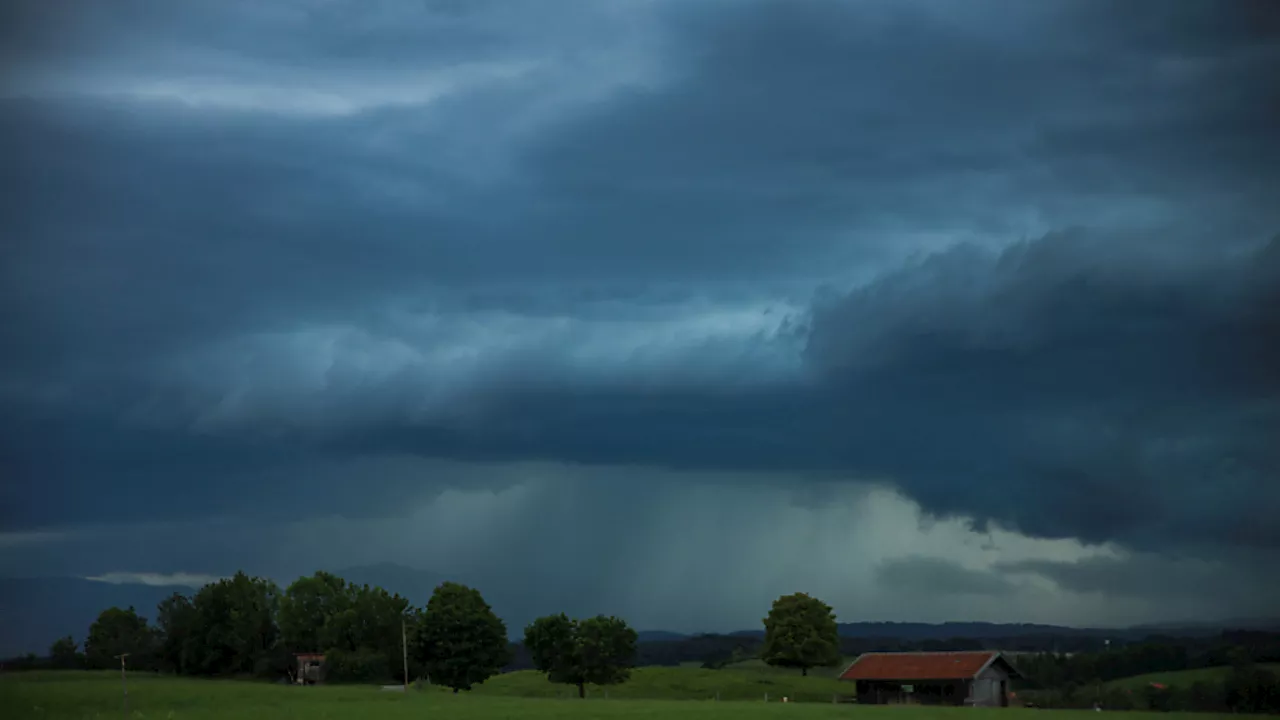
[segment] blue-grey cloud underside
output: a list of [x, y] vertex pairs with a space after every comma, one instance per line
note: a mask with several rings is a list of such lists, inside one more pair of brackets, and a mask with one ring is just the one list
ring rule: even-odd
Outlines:
[[[1013, 527], [1030, 534], [1138, 546], [1280, 548], [1280, 240], [1277, 196], [1276, 23], [1266, 4], [1179, 4], [1167, 13], [1141, 13], [1100, 3], [1049, 3], [1013, 12], [1014, 3], [867, 5], [804, 3], [656, 3], [628, 35], [603, 11], [558, 28], [512, 22], [527, 15], [502, 4], [430, 4], [402, 19], [390, 4], [367, 16], [361, 41], [343, 40], [342, 18], [236, 4], [71, 17], [28, 2], [12, 12], [14, 48], [0, 108], [5, 263], [0, 273], [2, 527], [12, 529], [92, 522], [233, 515], [276, 517], [393, 513], [408, 490], [454, 479], [402, 473], [313, 487], [307, 478], [342, 460], [396, 455], [488, 462], [524, 460], [776, 473], [797, 482], [866, 479], [894, 484], [930, 512]], [[543, 323], [631, 320], [663, 306], [791, 306], [777, 334], [741, 338], [734, 372], [709, 379], [676, 362], [639, 369], [623, 358], [588, 379], [569, 371], [556, 347], [514, 353], [427, 413], [422, 368], [368, 376], [352, 363], [328, 368], [328, 384], [260, 405], [250, 395], [223, 424], [200, 423], [246, 380], [294, 372], [268, 349], [251, 356], [238, 342], [339, 326], [421, 353], [433, 342], [410, 322], [441, 316], [483, 327], [496, 312]], [[289, 113], [270, 105], [203, 108], [141, 97], [133, 84], [98, 95], [74, 84], [44, 93], [41, 77], [82, 77], [94, 88], [168, 66], [207, 73], [291, 72], [313, 58], [317, 69], [279, 82], [366, 84], [404, 69], [482, 61], [503, 70], [426, 106], [390, 102]], [[654, 68], [625, 78], [566, 70], [559, 46], [608, 55], [591, 31], [620, 32]], [[591, 80], [605, 89], [585, 100], [556, 92]], [[314, 42], [271, 34], [312, 23]], [[205, 52], [183, 52], [177, 39], [198, 37]]]

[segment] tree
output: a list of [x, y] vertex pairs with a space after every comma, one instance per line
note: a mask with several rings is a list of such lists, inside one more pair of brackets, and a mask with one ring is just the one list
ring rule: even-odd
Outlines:
[[415, 631], [415, 652], [433, 683], [452, 688], [455, 692], [467, 690], [498, 673], [510, 659], [506, 628], [477, 590], [457, 583], [446, 582], [436, 588], [426, 607], [425, 615], [421, 615]]
[[352, 588], [340, 577], [321, 571], [311, 576], [299, 578], [286, 589], [280, 601], [279, 623], [282, 640], [286, 647], [293, 652], [322, 652], [331, 648], [356, 649], [336, 636], [332, 621], [334, 617], [349, 609], [353, 603]]
[[299, 578], [286, 589], [281, 599], [279, 618], [283, 644], [294, 652], [323, 652], [326, 656], [325, 678], [330, 682], [385, 680], [398, 675], [402, 656], [401, 624], [408, 607], [408, 601], [379, 587], [358, 586], [330, 573], [318, 572], [311, 576]]
[[1249, 663], [1233, 668], [1224, 681], [1224, 703], [1234, 712], [1261, 713], [1280, 713], [1280, 678], [1274, 673]]
[[52, 645], [49, 652], [51, 662], [53, 667], [61, 669], [71, 669], [81, 666], [82, 657], [77, 650], [77, 644], [70, 635], [56, 640]]
[[636, 652], [637, 633], [618, 617], [599, 615], [579, 622], [577, 628], [577, 637], [587, 682], [598, 685], [620, 684], [629, 679]]
[[162, 670], [179, 674], [187, 672], [191, 663], [196, 639], [193, 635], [196, 618], [195, 607], [186, 596], [174, 592], [170, 597], [160, 602], [157, 607], [158, 654], [157, 661]]
[[272, 581], [237, 572], [234, 577], [206, 585], [194, 597], [193, 637], [197, 639], [192, 648], [191, 672], [210, 675], [229, 674], [264, 674], [276, 666], [278, 631], [276, 620], [279, 591]]
[[138, 615], [132, 606], [126, 609], [112, 607], [103, 611], [91, 626], [85, 642], [85, 651], [87, 662], [91, 667], [100, 669], [118, 667], [120, 663], [119, 656], [128, 653], [131, 657], [127, 662], [134, 667], [150, 668], [154, 636], [145, 619]]
[[582, 666], [582, 659], [577, 647], [577, 623], [564, 613], [538, 618], [525, 628], [524, 643], [536, 670], [547, 674], [549, 682], [575, 685], [579, 688], [579, 697], [585, 697], [585, 672]]
[[601, 615], [581, 621], [573, 620], [562, 613], [537, 619], [526, 628], [524, 642], [536, 669], [547, 674], [550, 682], [576, 685], [580, 698], [585, 698], [585, 684], [590, 683], [603, 685], [624, 683], [629, 677], [636, 653], [637, 634], [621, 619]]
[[764, 622], [766, 634], [761, 656], [768, 665], [800, 668], [802, 675], [807, 675], [808, 668], [837, 665], [841, 659], [837, 624], [832, 608], [820, 600], [802, 592], [777, 598]]
[[[402, 657], [401, 644], [401, 625], [408, 607], [408, 601], [398, 595], [394, 595], [379, 587], [361, 586], [349, 586], [349, 604], [345, 609], [330, 618], [326, 624], [324, 636], [330, 639], [332, 644], [326, 646], [326, 653], [330, 647], [352, 652], [360, 651], [381, 654], [383, 658], [382, 666], [400, 669]], [[394, 677], [398, 672], [391, 672], [383, 678]]]

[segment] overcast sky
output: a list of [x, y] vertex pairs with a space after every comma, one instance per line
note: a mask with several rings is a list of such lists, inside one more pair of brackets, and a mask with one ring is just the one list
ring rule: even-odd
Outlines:
[[1280, 83], [1280, 15], [1274, 2], [652, 0], [511, 2], [482, 0], [10, 0], [0, 12], [0, 469], [0, 575], [207, 576], [246, 570], [285, 579], [316, 569], [386, 562], [471, 578], [494, 593], [530, 589], [530, 611], [617, 612], [643, 628], [718, 630], [755, 626], [777, 594], [809, 590], [833, 604], [841, 620], [1012, 620], [1104, 625], [1273, 613], [1280, 593]]

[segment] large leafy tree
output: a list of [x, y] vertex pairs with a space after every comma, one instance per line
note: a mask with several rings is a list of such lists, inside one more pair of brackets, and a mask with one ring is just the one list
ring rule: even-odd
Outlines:
[[624, 620], [611, 616], [598, 615], [578, 622], [577, 639], [587, 682], [598, 685], [620, 684], [628, 680], [636, 653], [637, 633], [627, 625]]
[[469, 689], [499, 672], [510, 659], [506, 627], [483, 598], [479, 591], [458, 583], [446, 582], [436, 588], [417, 624], [414, 652], [433, 683], [452, 688], [456, 692]]
[[130, 657], [127, 661], [130, 665], [141, 668], [151, 667], [154, 635], [144, 619], [131, 607], [124, 609], [113, 607], [102, 611], [90, 628], [85, 643], [86, 659], [90, 666], [96, 668], [118, 667], [120, 663], [119, 656], [127, 653]]
[[820, 600], [802, 592], [777, 598], [764, 621], [765, 638], [761, 656], [766, 663], [774, 666], [799, 668], [803, 676], [810, 668], [837, 665], [841, 660], [837, 623], [831, 607]]
[[564, 614], [539, 617], [524, 629], [524, 646], [529, 653], [535, 669], [547, 674], [549, 682], [578, 685], [580, 697], [585, 697], [585, 671], [582, 667], [582, 659], [577, 647], [577, 622]]
[[[323, 635], [330, 643], [324, 647], [327, 654], [334, 650], [345, 653], [348, 659], [359, 658], [359, 663], [348, 662], [347, 666], [364, 668], [360, 673], [350, 674], [351, 679], [377, 676], [376, 680], [399, 676], [402, 654], [402, 625], [408, 605], [408, 601], [379, 587], [349, 585], [349, 604], [327, 620]], [[332, 679], [343, 679], [347, 677], [338, 665], [331, 665], [326, 656], [326, 674]]]
[[[356, 594], [356, 607], [362, 620], [361, 629], [363, 647], [383, 654], [387, 660], [387, 666], [392, 669], [392, 676], [398, 676], [402, 666], [402, 644], [405, 640], [402, 635], [402, 630], [407, 622], [408, 600], [396, 594], [390, 593], [380, 587], [362, 586]], [[503, 632], [505, 642], [505, 626]]]
[[628, 680], [636, 652], [637, 633], [619, 618], [601, 615], [583, 620], [572, 620], [562, 613], [537, 619], [526, 628], [524, 642], [536, 668], [547, 675], [551, 682], [575, 685], [578, 689], [579, 697], [585, 697], [585, 685], [589, 683], [601, 685], [619, 684]]
[[311, 576], [300, 578], [286, 589], [280, 601], [280, 626], [284, 645], [294, 652], [325, 652], [325, 676], [332, 681], [357, 681], [384, 680], [397, 675], [401, 664], [401, 624], [408, 606], [408, 601], [379, 587], [358, 586], [330, 573], [318, 572]]
[[347, 643], [345, 638], [339, 638], [332, 619], [350, 609], [354, 602], [353, 589], [340, 577], [321, 571], [311, 576], [299, 578], [286, 589], [280, 600], [279, 623], [282, 639], [286, 647], [293, 652], [321, 652], [331, 648], [356, 649]]
[[265, 674], [280, 664], [276, 619], [279, 591], [273, 582], [238, 572], [235, 576], [204, 586], [196, 595], [193, 602], [195, 610], [193, 632], [198, 650], [191, 670], [203, 674]]
[[194, 634], [196, 619], [196, 610], [190, 599], [180, 593], [174, 593], [157, 605], [157, 626], [158, 638], [157, 659], [160, 669], [168, 672], [181, 673], [188, 672], [196, 650], [196, 638]]
[[363, 648], [378, 649], [396, 648], [399, 657], [401, 619], [408, 606], [408, 601], [379, 587], [349, 586], [349, 601], [346, 607], [328, 618], [326, 622], [324, 635], [328, 642], [324, 647], [335, 647], [348, 650]]

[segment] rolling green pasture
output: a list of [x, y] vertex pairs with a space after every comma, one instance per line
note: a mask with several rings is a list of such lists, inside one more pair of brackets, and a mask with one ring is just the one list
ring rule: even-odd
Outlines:
[[[630, 682], [607, 688], [588, 686], [588, 699], [604, 699], [607, 691], [609, 699], [714, 700], [731, 700], [764, 701], [766, 694], [774, 701], [786, 695], [791, 701], [831, 703], [833, 695], [844, 695], [852, 692], [851, 684], [838, 681], [829, 675], [801, 677], [798, 671], [772, 668], [760, 663], [753, 665], [735, 666], [721, 670], [710, 670], [697, 667], [644, 667], [633, 670]], [[576, 688], [549, 683], [543, 674], [532, 671], [520, 671], [494, 677], [474, 690], [474, 694], [547, 698], [576, 698]]]
[[[1151, 683], [1159, 683], [1172, 687], [1186, 688], [1198, 681], [1202, 681], [1218, 683], [1222, 682], [1230, 671], [1230, 667], [1212, 667], [1178, 671], [1158, 672], [1119, 679], [1106, 683], [1110, 687], [1117, 687], [1125, 689], [1138, 690], [1146, 687]], [[1275, 672], [1280, 672], [1280, 664], [1259, 666]]]
[[[456, 695], [438, 691], [387, 692], [374, 687], [353, 686], [304, 688], [227, 680], [204, 680], [138, 675], [130, 677], [129, 718], [274, 720], [278, 719], [339, 720], [448, 718], [452, 720], [548, 720], [557, 719], [750, 720], [787, 717], [801, 720], [835, 718], [922, 720], [998, 715], [1007, 720], [1028, 720], [1050, 714], [1053, 720], [1071, 720], [1072, 711], [999, 709], [864, 707], [817, 702], [796, 704], [747, 699], [728, 701], [685, 699], [705, 695], [714, 684], [706, 675], [716, 673], [743, 678], [721, 680], [719, 686], [755, 689], [769, 673], [749, 670], [705, 671], [681, 668], [646, 668], [637, 670], [634, 687], [611, 688], [607, 701], [601, 693], [586, 701], [520, 695], [547, 691], [539, 684], [551, 685], [531, 674], [516, 673], [491, 680], [476, 692]], [[119, 675], [107, 672], [38, 672], [0, 676], [0, 715], [8, 720], [43, 719], [106, 719], [123, 717]], [[811, 678], [792, 686], [804, 691], [830, 688], [831, 679]], [[660, 693], [672, 699], [635, 699], [641, 692]], [[1134, 720], [1153, 716], [1132, 712], [1124, 717]], [[1168, 720], [1177, 714], [1159, 714]]]

